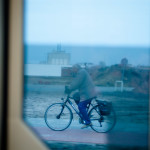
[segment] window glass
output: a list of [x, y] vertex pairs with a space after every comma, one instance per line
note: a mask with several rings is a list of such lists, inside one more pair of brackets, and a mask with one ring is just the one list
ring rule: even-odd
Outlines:
[[[121, 0], [111, 1], [93, 0], [24, 0], [24, 91], [23, 118], [26, 124], [52, 149], [70, 147], [82, 148], [84, 147], [97, 149], [102, 148], [112, 149], [121, 148], [139, 148], [143, 149], [148, 148], [149, 90], [149, 78], [150, 64], [149, 60], [150, 52], [150, 1], [146, 0]], [[87, 111], [85, 108], [89, 101], [91, 102], [90, 106]], [[78, 98], [76, 91], [80, 93], [80, 102], [77, 102]], [[68, 93], [71, 93], [70, 97], [75, 99], [69, 99]], [[88, 127], [84, 129], [80, 128]]]

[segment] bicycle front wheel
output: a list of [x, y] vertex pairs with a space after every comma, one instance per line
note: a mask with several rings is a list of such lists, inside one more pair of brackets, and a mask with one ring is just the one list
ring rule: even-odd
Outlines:
[[69, 126], [71, 123], [73, 117], [71, 109], [67, 106], [68, 105], [63, 106], [63, 103], [57, 103], [50, 105], [47, 109], [45, 113], [45, 114], [44, 118], [46, 123], [49, 128], [55, 131], [60, 131], [64, 130], [69, 127]]
[[106, 115], [101, 115], [99, 110], [99, 106], [97, 105], [95, 106], [90, 110], [89, 115], [90, 119], [92, 123], [92, 124], [91, 128], [95, 131], [100, 133], [104, 133], [109, 131], [112, 130], [113, 126], [114, 127], [116, 123], [116, 118], [115, 111], [112, 109], [110, 114], [105, 116]]

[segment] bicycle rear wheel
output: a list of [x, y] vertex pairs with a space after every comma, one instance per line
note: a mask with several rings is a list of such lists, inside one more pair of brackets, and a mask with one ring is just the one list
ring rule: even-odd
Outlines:
[[45, 113], [44, 118], [46, 123], [49, 128], [55, 131], [61, 131], [66, 129], [67, 128], [68, 128], [71, 123], [73, 117], [71, 109], [66, 105], [64, 106], [63, 107], [63, 103], [56, 103], [51, 105], [47, 108], [47, 109]]
[[116, 115], [114, 110], [112, 108], [110, 115], [105, 116], [100, 114], [99, 107], [97, 104], [96, 106], [95, 106], [90, 110], [89, 115], [90, 119], [92, 123], [92, 124], [91, 128], [95, 131], [101, 133], [109, 132], [114, 127], [116, 123]]

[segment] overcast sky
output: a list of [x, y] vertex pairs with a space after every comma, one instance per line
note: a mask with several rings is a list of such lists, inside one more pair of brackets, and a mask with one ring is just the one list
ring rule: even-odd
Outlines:
[[[63, 45], [69, 45], [100, 46], [107, 47], [111, 46], [118, 47], [150, 47], [150, 0], [25, 0], [24, 19], [24, 40], [25, 44], [30, 45], [34, 44], [37, 45], [48, 45], [61, 43], [63, 47]], [[101, 57], [103, 60], [107, 60], [103, 56], [107, 57], [108, 64], [114, 63], [118, 60], [120, 60], [123, 56], [135, 62], [135, 64], [148, 64], [148, 60], [149, 56], [148, 50], [143, 51], [136, 51], [131, 55], [130, 49], [125, 52], [107, 52], [107, 53], [102, 50], [99, 52], [93, 49], [91, 54], [91, 51], [86, 51], [86, 56], [82, 57], [86, 59], [90, 58], [92, 53], [94, 59]], [[29, 62], [37, 62], [43, 60], [42, 55], [46, 58], [46, 53], [39, 51], [36, 54], [34, 50], [33, 52], [30, 52], [30, 58]], [[83, 52], [76, 50], [71, 52], [72, 54], [72, 59], [76, 60], [74, 56], [80, 56]], [[111, 57], [113, 53], [115, 57]]]
[[150, 0], [25, 0], [25, 43], [29, 44], [33, 43], [48, 44], [55, 43], [70, 44], [93, 45], [105, 45], [142, 46], [150, 46]]

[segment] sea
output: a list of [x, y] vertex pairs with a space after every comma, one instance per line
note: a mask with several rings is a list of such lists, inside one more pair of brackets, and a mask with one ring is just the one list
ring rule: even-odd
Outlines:
[[58, 44], [42, 45], [25, 44], [24, 47], [24, 63], [27, 64], [42, 64], [47, 63], [48, 55], [50, 53], [57, 50], [61, 51], [65, 51], [65, 52], [70, 54], [70, 64], [81, 63], [87, 63], [98, 64], [101, 62], [103, 62], [108, 66], [116, 64], [120, 64], [121, 60], [125, 57], [128, 61], [128, 64], [135, 66], [141, 65], [144, 66], [150, 66], [149, 57], [150, 59], [150, 47], [140, 47], [118, 46], [114, 46], [92, 45], [63, 45], [62, 43], [58, 50]]

